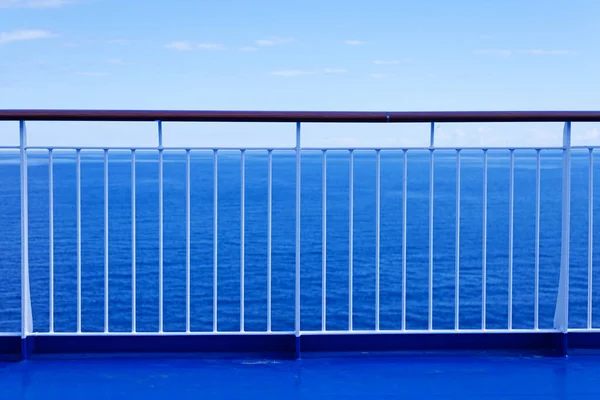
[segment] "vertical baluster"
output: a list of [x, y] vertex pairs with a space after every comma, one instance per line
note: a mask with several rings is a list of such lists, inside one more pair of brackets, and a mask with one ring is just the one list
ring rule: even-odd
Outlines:
[[354, 224], [354, 151], [350, 149], [350, 166], [349, 189], [349, 267], [348, 265], [349, 271], [348, 283], [349, 287], [348, 300], [348, 330], [353, 331], [353, 260]]
[[109, 185], [108, 178], [109, 180], [108, 171], [108, 149], [104, 149], [104, 154], [104, 331], [106, 334], [109, 330]]
[[241, 149], [241, 176], [240, 221], [240, 294], [240, 331], [244, 332], [245, 328], [244, 317], [245, 311], [244, 307], [245, 301], [245, 150]]
[[164, 303], [163, 280], [164, 258], [164, 234], [163, 230], [164, 218], [163, 180], [163, 152], [162, 129], [162, 122], [158, 121], [159, 132], [159, 147], [158, 151], [159, 159], [159, 333], [164, 332]]
[[53, 150], [49, 148], [49, 276], [50, 280], [49, 297], [49, 332], [54, 333], [54, 316], [55, 312], [54, 307], [54, 191], [53, 156]]
[[403, 173], [402, 182], [403, 186], [402, 209], [402, 320], [401, 329], [406, 330], [406, 310], [407, 308], [406, 303], [407, 295], [406, 297], [407, 284], [406, 280], [407, 274], [407, 212], [407, 197], [408, 193], [407, 180], [407, 176], [408, 172], [407, 167], [407, 149], [403, 149]]
[[460, 161], [460, 149], [457, 149], [456, 154], [456, 211], [455, 256], [455, 330], [459, 330], [460, 301], [460, 213], [461, 195], [460, 190], [461, 186]]
[[190, 332], [191, 328], [191, 157], [190, 150], [186, 148], [186, 332]]
[[272, 188], [273, 182], [272, 159], [272, 150], [268, 150], [268, 172], [267, 215], [268, 218], [267, 223], [267, 331], [272, 332]]
[[594, 161], [593, 148], [589, 148], [589, 176], [588, 189], [589, 193], [588, 204], [588, 305], [587, 328], [592, 329], [592, 323], [593, 315], [592, 317], [593, 305], [593, 219], [594, 215], [593, 211], [594, 201], [594, 191], [593, 186], [594, 182], [593, 165]]
[[381, 218], [381, 178], [380, 155], [380, 150], [376, 150], [376, 259], [375, 264], [376, 270], [376, 286], [375, 293], [376, 297], [375, 302], [376, 315], [375, 328], [378, 332], [380, 329], [380, 252], [381, 248], [380, 244]]
[[218, 150], [214, 148], [213, 153], [213, 332], [218, 332]]
[[535, 251], [534, 274], [534, 329], [539, 329], [539, 274], [540, 260], [539, 262], [540, 254], [540, 215], [541, 193], [541, 164], [540, 149], [536, 149], [536, 201], [535, 224]]
[[327, 241], [327, 151], [323, 149], [322, 156], [322, 239], [322, 309], [321, 314], [322, 318], [321, 325], [321, 330], [326, 331], [327, 319]]
[[481, 327], [484, 331], [486, 328], [486, 319], [487, 297], [487, 219], [488, 197], [488, 150], [483, 148], [483, 215], [482, 238], [482, 304]]
[[81, 150], [76, 148], [76, 233], [77, 237], [76, 241], [77, 255], [77, 278], [76, 276], [77, 284], [77, 333], [81, 333], [81, 315], [82, 311], [81, 302], [81, 270], [82, 266], [81, 251], [81, 165]]
[[513, 246], [514, 236], [514, 150], [510, 148], [510, 165], [509, 198], [509, 252], [508, 256], [509, 260], [508, 273], [508, 329], [511, 330], [513, 323], [512, 311], [513, 307], [513, 260], [514, 244]]
[[134, 334], [137, 331], [136, 320], [137, 297], [136, 290], [137, 283], [136, 274], [136, 265], [137, 261], [136, 252], [136, 158], [135, 149], [131, 149], [131, 154], [131, 226], [131, 235], [132, 241], [131, 254], [132, 262], [131, 266], [132, 276], [132, 327], [131, 329]]

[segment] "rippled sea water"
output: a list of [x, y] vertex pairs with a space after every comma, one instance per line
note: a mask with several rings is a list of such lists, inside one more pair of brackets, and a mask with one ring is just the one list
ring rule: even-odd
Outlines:
[[[111, 331], [129, 331], [132, 321], [131, 153], [114, 151], [109, 154], [109, 326]], [[82, 330], [101, 331], [104, 326], [104, 168], [102, 152], [81, 152]], [[272, 321], [274, 330], [294, 330], [295, 249], [295, 155], [289, 152], [273, 152]], [[241, 173], [239, 152], [219, 152], [218, 163], [218, 330], [240, 330], [240, 227]], [[159, 278], [158, 157], [156, 152], [138, 152], [136, 166], [137, 216], [136, 220], [137, 328], [141, 331], [159, 330]], [[212, 331], [213, 315], [213, 153], [197, 151], [191, 155], [191, 330]], [[186, 168], [184, 152], [164, 152], [164, 331], [184, 331], [186, 321]], [[353, 329], [373, 329], [375, 325], [376, 239], [376, 173], [375, 152], [355, 152], [354, 176], [353, 305]], [[75, 153], [54, 153], [54, 237], [55, 331], [76, 331], [77, 280]], [[481, 151], [461, 151], [460, 268], [460, 328], [480, 328], [482, 306], [483, 156]], [[265, 330], [267, 322], [267, 154], [247, 151], [245, 175], [245, 330]], [[327, 157], [327, 329], [348, 329], [349, 236], [349, 152], [332, 150]], [[456, 152], [439, 150], [435, 154], [433, 328], [453, 328], [455, 312]], [[406, 319], [408, 329], [427, 329], [428, 312], [428, 230], [429, 152], [408, 152]], [[400, 329], [402, 319], [402, 151], [381, 151], [381, 329]], [[487, 271], [487, 327], [504, 328], [508, 324], [509, 206], [509, 151], [489, 151]], [[534, 327], [534, 283], [536, 151], [515, 151], [513, 326], [520, 329]], [[322, 270], [322, 195], [321, 152], [306, 152], [302, 158], [301, 253], [301, 322], [303, 330], [321, 330]], [[20, 331], [20, 203], [18, 154], [0, 154], [0, 248], [1, 254], [0, 331]], [[49, 204], [48, 153], [29, 153], [29, 236], [32, 304], [35, 331], [49, 330]], [[560, 259], [561, 195], [561, 152], [542, 152], [541, 179], [540, 292], [540, 328], [551, 328], [557, 292]], [[585, 327], [587, 315], [588, 153], [574, 153], [572, 165], [570, 327]], [[600, 240], [593, 247], [594, 259], [599, 260]], [[600, 290], [594, 290], [593, 301], [599, 305]], [[597, 306], [593, 323], [600, 324]], [[600, 268], [592, 273], [597, 281]], [[598, 227], [599, 211], [593, 223]]]

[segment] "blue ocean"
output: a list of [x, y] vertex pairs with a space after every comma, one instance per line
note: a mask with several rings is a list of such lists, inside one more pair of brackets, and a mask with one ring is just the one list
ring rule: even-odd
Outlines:
[[[353, 310], [349, 310], [349, 155], [348, 150], [327, 152], [327, 330], [347, 330], [349, 312], [353, 313], [353, 329], [375, 329], [376, 241], [376, 160], [374, 151], [354, 152]], [[157, 151], [138, 151], [136, 165], [136, 298], [138, 331], [159, 331], [159, 168]], [[131, 152], [114, 150], [109, 155], [109, 330], [130, 332], [132, 324]], [[104, 330], [104, 153], [84, 150], [81, 154], [82, 330], [93, 332]], [[77, 329], [76, 165], [74, 152], [54, 152], [54, 330], [71, 333]], [[273, 156], [272, 271], [272, 330], [289, 331], [294, 329], [295, 247], [295, 153], [276, 150]], [[218, 152], [218, 330], [235, 331], [240, 330], [240, 222], [241, 182], [240, 151]], [[245, 152], [245, 331], [264, 331], [267, 327], [267, 220], [268, 160], [266, 152]], [[184, 151], [164, 151], [164, 331], [186, 331], [186, 161]], [[213, 152], [191, 152], [191, 330], [213, 331]], [[481, 328], [482, 304], [483, 152], [463, 150], [461, 156], [460, 253], [460, 329]], [[384, 149], [381, 153], [380, 329], [400, 329], [402, 321], [402, 250], [403, 152]], [[455, 312], [456, 151], [435, 151], [433, 329], [454, 329]], [[406, 329], [428, 329], [428, 238], [429, 152], [408, 151], [406, 315]], [[487, 328], [508, 327], [509, 275], [509, 151], [490, 149], [488, 176], [487, 271]], [[536, 171], [536, 153], [532, 150], [515, 150], [513, 328], [534, 328]], [[322, 193], [321, 152], [303, 152], [301, 167], [301, 330], [321, 330], [322, 250]], [[0, 331], [20, 332], [20, 212], [19, 159], [17, 153], [0, 154], [0, 253]], [[32, 306], [34, 331], [49, 331], [49, 169], [47, 152], [29, 152], [29, 238]], [[541, 151], [541, 208], [539, 312], [539, 328], [551, 328], [557, 294], [560, 262], [562, 161], [560, 151]], [[585, 327], [587, 322], [588, 260], [588, 151], [574, 152], [572, 158], [570, 308], [570, 327]], [[594, 260], [600, 259], [600, 240], [593, 245]], [[593, 291], [593, 304], [600, 304], [600, 289]], [[597, 327], [600, 308], [595, 306], [593, 321]], [[593, 279], [598, 282], [600, 268], [594, 268]], [[600, 193], [600, 182], [595, 179], [595, 192]], [[599, 212], [595, 212], [594, 227], [598, 227]]]

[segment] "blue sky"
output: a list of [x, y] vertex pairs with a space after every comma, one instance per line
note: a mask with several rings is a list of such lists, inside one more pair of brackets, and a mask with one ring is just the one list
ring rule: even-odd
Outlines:
[[[600, 109], [600, 2], [594, 0], [498, 1], [475, 0], [433, 1], [315, 1], [232, 0], [228, 1], [0, 0], [0, 108], [218, 109], [329, 110], [507, 110]], [[165, 128], [166, 144], [240, 144], [291, 144], [294, 126], [171, 125]], [[308, 145], [407, 145], [427, 143], [428, 126], [335, 126], [308, 126]], [[515, 126], [440, 126], [440, 144], [493, 145], [539, 143], [543, 145], [560, 142], [560, 124]], [[98, 143], [90, 137], [101, 133], [111, 143], [150, 137], [155, 128], [146, 124], [34, 124], [30, 129], [32, 139], [48, 142], [78, 141]], [[597, 123], [575, 128], [576, 141], [600, 143]], [[73, 134], [87, 128], [91, 136], [85, 139]], [[13, 130], [14, 124], [0, 124], [1, 131]], [[213, 132], [222, 133], [216, 143]]]

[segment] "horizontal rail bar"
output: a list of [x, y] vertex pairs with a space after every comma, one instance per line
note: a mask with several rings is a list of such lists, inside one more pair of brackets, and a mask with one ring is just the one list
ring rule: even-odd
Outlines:
[[[417, 151], [444, 150], [448, 151], [465, 150], [502, 150], [506, 151], [515, 150], [563, 150], [563, 146], [558, 146], [504, 147], [472, 147], [468, 146], [464, 147], [428, 147], [410, 146], [408, 147], [329, 147], [325, 148], [321, 147], [302, 147], [301, 149], [305, 151], [335, 151], [346, 152], [350, 150], [357, 151], [373, 151], [377, 150], [384, 151]], [[213, 151], [217, 149], [220, 151], [238, 151], [242, 150], [247, 151], [295, 151], [296, 147], [208, 147], [162, 147], [162, 151], [186, 151], [190, 150], [199, 151]], [[87, 147], [83, 146], [28, 146], [25, 150], [56, 150], [73, 151], [78, 150], [99, 151], [103, 151], [108, 148], [105, 146], [93, 146]], [[108, 149], [112, 151], [156, 151], [159, 147], [109, 147]], [[571, 146], [572, 149], [586, 150], [600, 148], [600, 146]]]
[[[47, 332], [36, 332], [28, 334], [28, 336], [93, 336], [99, 337], [100, 336], [214, 336], [235, 335], [240, 336], [267, 335], [294, 335], [294, 332], [286, 331], [274, 331], [270, 332], [260, 331], [220, 331], [216, 332], [212, 331], [192, 331], [188, 332], [184, 331], [174, 331], [152, 332], [148, 331], [126, 332], [114, 332], [55, 332], [51, 333]], [[20, 336], [20, 333], [19, 333], [14, 336]]]
[[350, 331], [346, 330], [309, 331], [302, 331], [301, 334], [306, 336], [313, 335], [353, 335], [370, 334], [374, 335], [385, 334], [464, 334], [496, 334], [500, 333], [505, 334], [510, 334], [529, 333], [533, 334], [544, 333], [559, 333], [559, 331], [551, 329], [541, 329], [537, 330], [529, 329], [515, 329], [511, 330], [501, 329], [461, 329], [457, 330], [453, 329], [435, 329], [431, 330], [425, 329], [408, 329], [406, 330], [381, 330], [377, 331], [371, 330], [354, 330]]
[[[295, 151], [295, 147], [226, 147], [206, 147], [208, 146], [200, 147], [191, 147], [162, 147], [161, 149], [165, 151], [179, 151], [198, 150], [213, 151], [217, 149], [220, 150], [238, 151], [242, 150], [249, 151], [266, 151], [270, 150], [275, 151]], [[25, 150], [83, 150], [102, 151], [108, 148], [104, 146], [37, 146], [28, 146]], [[108, 147], [109, 150], [134, 151], [155, 151], [159, 149], [159, 146], [153, 147], [144, 146], [140, 147], [129, 147], [117, 146], [117, 147]], [[562, 147], [558, 147], [555, 149], [562, 149]]]
[[264, 111], [178, 110], [100, 110], [6, 109], [0, 111], [0, 120], [7, 121], [27, 120], [32, 121], [141, 121], [188, 122], [321, 122], [339, 123], [354, 122], [391, 123], [446, 122], [582, 122], [600, 121], [600, 111], [452, 111], [384, 112], [304, 111]]
[[[314, 330], [300, 331], [300, 335], [352, 335], [369, 334], [380, 335], [391, 334], [447, 334], [451, 333], [460, 334], [471, 334], [475, 333], [486, 334], [510, 334], [529, 333], [533, 334], [546, 333], [561, 333], [553, 329], [514, 329], [510, 330], [502, 329], [439, 329], [429, 330], [417, 329], [399, 330], [395, 330], [354, 330], [350, 331], [346, 330]], [[193, 331], [189, 332], [183, 331], [165, 331], [161, 333], [153, 332], [85, 332], [78, 333], [74, 332], [33, 332], [27, 336], [139, 336], [200, 336], [204, 335], [213, 336], [236, 335], [241, 336], [264, 335], [294, 335], [294, 332], [286, 331], [274, 331], [270, 332], [260, 331], [220, 331], [216, 333], [212, 331]], [[600, 331], [600, 329], [569, 329], [569, 332], [595, 332]], [[0, 336], [19, 336], [21, 333], [2, 333]]]

